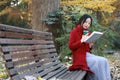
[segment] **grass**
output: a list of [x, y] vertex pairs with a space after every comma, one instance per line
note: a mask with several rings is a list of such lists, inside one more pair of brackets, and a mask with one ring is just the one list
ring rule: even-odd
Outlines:
[[2, 58], [0, 58], [0, 78], [7, 79], [8, 77], [7, 71], [4, 65], [4, 60], [3, 62]]

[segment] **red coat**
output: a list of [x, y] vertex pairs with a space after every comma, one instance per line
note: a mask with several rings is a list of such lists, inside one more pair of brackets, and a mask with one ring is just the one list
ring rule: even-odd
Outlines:
[[77, 27], [70, 32], [70, 35], [69, 44], [68, 44], [71, 51], [72, 51], [72, 55], [73, 59], [72, 66], [69, 67], [69, 70], [84, 70], [89, 72], [93, 72], [89, 70], [86, 60], [86, 52], [90, 52], [89, 44], [87, 43], [81, 43], [81, 40], [83, 32], [83, 28], [79, 25]]

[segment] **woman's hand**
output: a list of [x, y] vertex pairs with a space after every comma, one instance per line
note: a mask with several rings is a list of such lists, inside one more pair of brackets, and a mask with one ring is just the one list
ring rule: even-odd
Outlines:
[[93, 44], [94, 46], [95, 41], [89, 43], [89, 47], [92, 48]]
[[85, 41], [85, 39], [89, 36], [85, 35], [82, 35], [81, 43]]

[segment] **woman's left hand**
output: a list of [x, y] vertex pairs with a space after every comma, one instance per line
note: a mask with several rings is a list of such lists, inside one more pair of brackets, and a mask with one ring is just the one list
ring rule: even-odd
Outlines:
[[93, 44], [94, 46], [95, 41], [89, 43], [89, 47], [92, 48]]

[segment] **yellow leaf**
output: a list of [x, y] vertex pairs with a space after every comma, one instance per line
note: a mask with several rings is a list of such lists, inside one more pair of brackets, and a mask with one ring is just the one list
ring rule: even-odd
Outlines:
[[62, 5], [66, 5], [71, 6], [71, 5], [75, 6], [75, 5], [79, 4], [84, 8], [92, 9], [93, 10], [102, 12], [102, 11], [110, 13], [112, 13], [115, 9], [116, 8], [111, 5], [117, 0], [94, 0], [96, 1], [92, 0], [62, 0], [61, 3]]
[[0, 73], [0, 78], [4, 78], [8, 75], [4, 73]]
[[38, 77], [38, 80], [44, 80], [40, 77]]
[[20, 16], [21, 19], [23, 19], [23, 16]]

